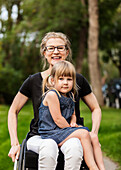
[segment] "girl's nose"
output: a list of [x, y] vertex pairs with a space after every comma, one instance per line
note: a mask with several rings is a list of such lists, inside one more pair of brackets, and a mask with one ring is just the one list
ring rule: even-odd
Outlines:
[[65, 84], [69, 83], [68, 82], [65, 78], [64, 83]]

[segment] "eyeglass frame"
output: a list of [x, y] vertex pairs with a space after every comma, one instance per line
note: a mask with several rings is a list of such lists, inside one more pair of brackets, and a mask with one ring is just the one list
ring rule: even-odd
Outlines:
[[[44, 50], [45, 52], [47, 50], [49, 53], [50, 52], [54, 52], [56, 48], [57, 48], [57, 49], [59, 52], [63, 52], [65, 50], [69, 49], [68, 48], [67, 45], [52, 46], [50, 44], [50, 46], [46, 46]], [[59, 46], [64, 46], [65, 47], [64, 50], [62, 51], [59, 51], [58, 48], [58, 47], [61, 47]], [[53, 51], [48, 51], [47, 49], [47, 48], [48, 47], [54, 47], [54, 50]]]

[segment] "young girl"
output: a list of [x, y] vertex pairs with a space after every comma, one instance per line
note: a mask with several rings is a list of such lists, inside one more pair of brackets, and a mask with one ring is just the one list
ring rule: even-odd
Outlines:
[[[60, 61], [54, 65], [51, 71], [51, 74], [47, 77], [43, 83], [43, 89], [44, 97], [39, 109], [39, 116], [38, 131], [41, 136], [43, 139], [47, 139], [51, 138], [52, 139], [57, 143], [59, 147], [63, 145], [64, 142], [71, 138], [75, 137], [79, 139], [83, 147], [85, 161], [90, 170], [99, 170], [97, 169], [103, 170], [105, 169], [103, 164], [101, 151], [100, 146], [96, 147], [97, 144], [93, 145], [94, 152], [94, 156], [93, 153], [92, 146], [88, 128], [86, 127], [77, 125], [76, 122], [75, 110], [74, 95], [75, 95], [77, 90], [76, 83], [76, 73], [74, 67], [70, 62], [64, 61]], [[50, 89], [46, 92], [45, 93], [45, 88]], [[99, 151], [98, 153], [94, 151]]]

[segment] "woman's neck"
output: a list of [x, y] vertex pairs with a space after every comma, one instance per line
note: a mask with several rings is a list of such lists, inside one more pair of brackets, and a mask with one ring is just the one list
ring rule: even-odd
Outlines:
[[52, 68], [50, 66], [48, 69], [42, 72], [41, 73], [43, 79], [45, 79], [49, 74], [50, 76], [50, 73]]

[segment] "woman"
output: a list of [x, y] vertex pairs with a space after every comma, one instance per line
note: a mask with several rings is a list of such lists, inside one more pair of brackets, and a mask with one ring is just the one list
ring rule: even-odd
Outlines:
[[[40, 73], [40, 72], [28, 77], [23, 84], [14, 99], [9, 111], [8, 118], [8, 125], [11, 141], [11, 148], [8, 156], [12, 158], [13, 162], [15, 160], [15, 156], [19, 157], [20, 148], [18, 139], [17, 134], [17, 116], [19, 112], [30, 97], [32, 100], [34, 112], [34, 119], [32, 120], [29, 134], [30, 138], [28, 140], [27, 144], [27, 148], [32, 150], [39, 154], [39, 168], [51, 170], [55, 169], [57, 162], [58, 153], [58, 149], [57, 145], [54, 140], [48, 139], [42, 139], [38, 134], [38, 116], [39, 118], [38, 109], [39, 105], [41, 101], [42, 89], [41, 90], [42, 85], [42, 81], [49, 75], [52, 68], [55, 63], [62, 60], [66, 60], [67, 58], [71, 58], [71, 54], [70, 43], [67, 37], [62, 33], [51, 32], [46, 34], [42, 40], [41, 47], [41, 54], [43, 58], [49, 65], [48, 69]], [[101, 111], [97, 101], [88, 83], [82, 75], [78, 74], [76, 76], [78, 86], [80, 87], [78, 92], [78, 96], [76, 98], [76, 107], [77, 124], [80, 118], [79, 103], [80, 97], [85, 102], [90, 109], [92, 113], [92, 131], [91, 131], [93, 138], [97, 138], [98, 130], [100, 125], [101, 117]], [[65, 142], [61, 149], [64, 154], [65, 158], [65, 169], [79, 169], [82, 160], [83, 150], [78, 138], [73, 138]]]

